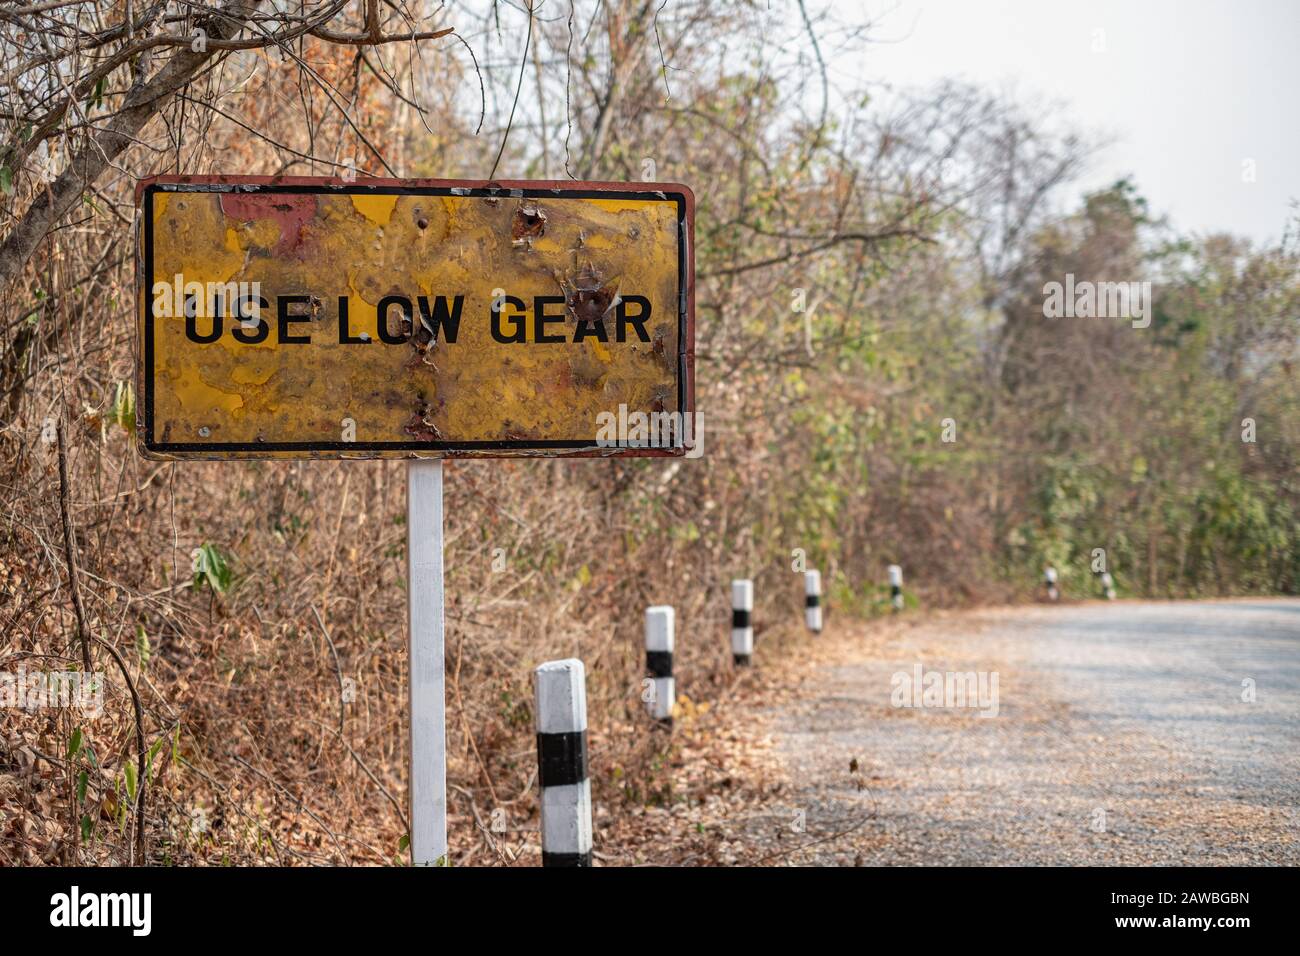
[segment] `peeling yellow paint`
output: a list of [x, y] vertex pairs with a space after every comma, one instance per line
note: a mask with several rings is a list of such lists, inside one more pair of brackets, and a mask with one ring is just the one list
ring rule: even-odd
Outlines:
[[196, 434], [203, 428], [211, 429], [217, 423], [218, 413], [235, 414], [243, 407], [243, 399], [239, 394], [228, 392], [210, 385], [202, 379], [200, 372], [191, 367], [180, 372], [171, 382], [171, 390], [196, 417], [193, 428]]
[[263, 385], [275, 374], [276, 369], [273, 365], [265, 368], [257, 368], [247, 365], [242, 365], [233, 369], [231, 374], [232, 380], [242, 385]]
[[395, 195], [351, 195], [351, 201], [357, 211], [379, 226], [384, 226], [388, 224], [399, 197]]

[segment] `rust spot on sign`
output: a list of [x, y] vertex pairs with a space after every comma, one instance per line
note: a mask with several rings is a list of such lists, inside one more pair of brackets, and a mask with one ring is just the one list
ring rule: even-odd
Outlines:
[[542, 237], [545, 233], [546, 215], [535, 203], [523, 202], [516, 210], [512, 218], [511, 231], [512, 238], [516, 244], [528, 242]]
[[423, 441], [440, 441], [444, 438], [432, 420], [432, 409], [428, 402], [421, 401], [404, 427], [404, 431], [413, 438]]
[[280, 194], [263, 195], [232, 193], [221, 193], [220, 198], [221, 211], [228, 219], [249, 222], [260, 220], [272, 220], [279, 228], [279, 239], [273, 251], [277, 255], [283, 255], [296, 249], [300, 243], [303, 226], [312, 219], [316, 211], [316, 197], [312, 195]]
[[617, 278], [605, 283], [590, 265], [572, 279], [561, 278], [560, 283], [565, 292], [567, 309], [571, 317], [577, 322], [598, 325], [607, 331], [605, 322], [614, 304], [618, 286]]

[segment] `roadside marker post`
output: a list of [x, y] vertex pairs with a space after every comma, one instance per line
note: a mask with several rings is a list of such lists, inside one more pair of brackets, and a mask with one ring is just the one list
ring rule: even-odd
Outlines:
[[[447, 865], [443, 462], [444, 458], [700, 457], [704, 443], [694, 388], [694, 196], [681, 184], [585, 182], [177, 175], [150, 177], [137, 183], [136, 330], [137, 441], [143, 457], [155, 460], [406, 460], [411, 852], [415, 866]], [[586, 840], [554, 852], [590, 862], [590, 799], [585, 776], [585, 703], [581, 784], [586, 822], [566, 824]], [[565, 674], [582, 689], [582, 664], [573, 660]], [[568, 769], [547, 774], [562, 792]]]
[[645, 637], [647, 670], [651, 685], [651, 697], [646, 701], [650, 716], [671, 729], [675, 700], [675, 681], [673, 675], [673, 655], [675, 635], [675, 609], [671, 606], [655, 606], [647, 609], [645, 615]]
[[731, 631], [731, 645], [735, 666], [748, 666], [751, 661], [754, 643], [752, 622], [753, 600], [753, 584], [750, 579], [732, 580], [731, 589], [732, 616]]
[[806, 625], [809, 631], [815, 634], [820, 633], [822, 629], [821, 582], [820, 572], [816, 570], [807, 570], [805, 574], [805, 609]]
[[535, 701], [543, 867], [590, 867], [592, 862], [592, 819], [588, 759], [585, 669], [581, 659], [564, 659], [543, 664], [535, 669]]
[[1103, 572], [1100, 577], [1101, 582], [1103, 589], [1103, 594], [1106, 600], [1110, 601], [1115, 599], [1116, 595], [1113, 578], [1109, 572]]
[[902, 591], [903, 579], [902, 567], [896, 564], [890, 564], [888, 568], [888, 577], [891, 594], [891, 602], [894, 612], [901, 612], [904, 608], [904, 600]]
[[1057, 570], [1050, 566], [1045, 569], [1044, 575], [1047, 594], [1049, 601], [1056, 602], [1059, 598], [1059, 591], [1057, 585]]

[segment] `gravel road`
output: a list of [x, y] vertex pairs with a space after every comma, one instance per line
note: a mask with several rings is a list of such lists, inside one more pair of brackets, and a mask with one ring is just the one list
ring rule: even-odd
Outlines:
[[[768, 709], [764, 716], [790, 785], [777, 818], [801, 821], [779, 836], [779, 862], [789, 865], [1012, 865], [1300, 864], [1297, 800], [1300, 795], [1300, 600], [1238, 600], [1211, 602], [1085, 604], [945, 615], [827, 631], [796, 700]], [[920, 666], [923, 689], [931, 671], [984, 675], [985, 706], [897, 706]], [[770, 826], [743, 835], [750, 847], [773, 840]], [[996, 717], [992, 714], [992, 676], [997, 675]]]

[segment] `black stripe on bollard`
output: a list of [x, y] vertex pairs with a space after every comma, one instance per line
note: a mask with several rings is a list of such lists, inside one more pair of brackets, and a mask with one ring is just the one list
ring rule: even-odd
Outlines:
[[820, 595], [811, 594], [806, 596], [806, 607], [811, 608], [820, 607]]
[[591, 852], [583, 853], [555, 853], [543, 851], [542, 858], [544, 867], [592, 867], [592, 856]]
[[732, 612], [731, 643], [734, 663], [738, 666], [749, 666], [754, 646], [754, 634], [752, 625], [754, 593], [752, 580], [747, 579], [734, 579], [731, 583], [731, 608]]
[[537, 740], [539, 760], [539, 787], [547, 787], [577, 784], [588, 778], [587, 734], [585, 730], [577, 732], [557, 733], [537, 733]]
[[646, 651], [646, 663], [649, 676], [656, 678], [665, 678], [673, 676], [672, 660], [673, 654], [669, 651]]

